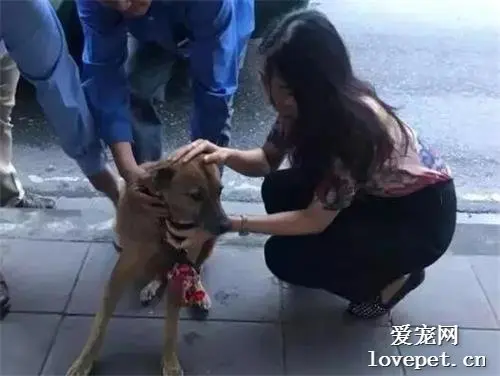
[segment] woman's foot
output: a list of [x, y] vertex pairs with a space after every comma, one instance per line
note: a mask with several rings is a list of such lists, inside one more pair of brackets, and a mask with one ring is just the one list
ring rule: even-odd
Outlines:
[[386, 314], [398, 303], [412, 291], [420, 285], [421, 285], [425, 278], [425, 271], [421, 270], [413, 273], [408, 276], [401, 285], [401, 286], [389, 299], [383, 299], [383, 293], [379, 294], [374, 300], [365, 302], [355, 303], [350, 303], [347, 309], [348, 313], [356, 317], [364, 319], [371, 319], [380, 317]]
[[0, 272], [0, 319], [1, 321], [8, 312], [10, 307], [9, 300], [10, 302], [9, 290], [6, 282], [2, 274]]

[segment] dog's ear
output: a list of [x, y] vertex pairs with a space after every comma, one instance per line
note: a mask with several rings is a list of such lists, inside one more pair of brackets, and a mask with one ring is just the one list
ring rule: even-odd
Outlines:
[[175, 174], [175, 169], [171, 166], [167, 166], [161, 168], [157, 170], [152, 174], [153, 179], [153, 183], [156, 189], [159, 191], [159, 190], [167, 188], [170, 184]]

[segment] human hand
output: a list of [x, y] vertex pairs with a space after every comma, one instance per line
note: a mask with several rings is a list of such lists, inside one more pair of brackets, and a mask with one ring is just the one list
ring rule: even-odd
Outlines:
[[180, 160], [183, 164], [188, 162], [198, 155], [202, 153], [208, 154], [204, 156], [204, 161], [207, 163], [215, 163], [220, 165], [225, 164], [229, 155], [229, 148], [220, 147], [214, 144], [207, 140], [199, 139], [178, 149], [167, 159], [173, 163]]
[[154, 189], [152, 180], [150, 174], [140, 166], [137, 166], [136, 168], [128, 172], [124, 178], [128, 187], [130, 188], [130, 197], [132, 205], [150, 215], [157, 217], [164, 217], [168, 216], [168, 211], [164, 204], [158, 197], [154, 196], [155, 189]]

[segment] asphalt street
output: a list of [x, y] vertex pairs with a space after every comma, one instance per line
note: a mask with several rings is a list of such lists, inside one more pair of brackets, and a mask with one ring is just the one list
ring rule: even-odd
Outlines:
[[[312, 4], [328, 13], [347, 43], [356, 70], [362, 78], [371, 80], [382, 97], [399, 109], [400, 115], [440, 152], [452, 167], [459, 196], [459, 208], [463, 211], [498, 211], [500, 207], [500, 27], [498, 20], [500, 13], [500, 3], [494, 0], [457, 1], [405, 0], [352, 0], [348, 1], [326, 0]], [[61, 152], [35, 101], [27, 95], [21, 95], [15, 110], [15, 162], [26, 188], [52, 196], [67, 197], [92, 196], [96, 194], [83, 177], [74, 163]], [[241, 86], [237, 96], [232, 143], [234, 147], [250, 148], [261, 144], [273, 120], [274, 114], [265, 101], [256, 74], [258, 67], [255, 46], [251, 46], [241, 80]], [[165, 122], [164, 144], [166, 153], [188, 141], [187, 130], [190, 100], [187, 94], [171, 98], [162, 109]], [[259, 201], [260, 180], [244, 178], [226, 170], [224, 199], [236, 201]]]

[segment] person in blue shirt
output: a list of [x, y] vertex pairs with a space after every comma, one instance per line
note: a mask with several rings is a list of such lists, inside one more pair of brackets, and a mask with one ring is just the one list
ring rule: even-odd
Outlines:
[[[77, 7], [83, 30], [84, 38], [82, 81], [100, 137], [109, 145], [121, 176], [131, 185], [146, 175], [140, 165], [145, 162], [159, 160], [162, 154], [161, 123], [154, 107], [155, 102], [164, 100], [165, 87], [169, 80], [173, 62], [180, 52], [180, 45], [187, 46], [194, 106], [191, 121], [191, 139], [203, 138], [221, 146], [227, 146], [230, 140], [230, 123], [232, 112], [232, 99], [237, 88], [239, 71], [248, 41], [254, 29], [254, 0], [189, 0], [184, 1], [164, 0], [77, 0]], [[150, 203], [143, 194], [141, 203], [146, 209]]]
[[[1, 80], [2, 85], [0, 106], [2, 131], [0, 135], [4, 138], [4, 134], [10, 133], [10, 113], [12, 109], [18, 78], [18, 72], [35, 86], [38, 100], [65, 153], [75, 160], [94, 187], [107, 195], [116, 206], [118, 199], [118, 180], [109, 167], [103, 152], [103, 146], [95, 130], [94, 123], [83, 92], [78, 68], [68, 52], [62, 27], [49, 0], [31, 0], [29, 1], [0, 1], [0, 55], [2, 62], [9, 60], [3, 67]], [[7, 311], [9, 299], [8, 289], [4, 278], [0, 272], [0, 317]], [[1, 146], [7, 157], [11, 171], [10, 152], [12, 141], [10, 134]]]
[[0, 6], [0, 37], [10, 57], [16, 64], [22, 76], [34, 85], [38, 102], [41, 106], [49, 123], [53, 128], [61, 146], [66, 154], [76, 161], [78, 165], [95, 188], [105, 194], [116, 205], [119, 192], [118, 180], [107, 163], [103, 147], [95, 128], [94, 122], [81, 86], [81, 81], [77, 66], [68, 51], [63, 29], [49, 0], [33, 0], [31, 1], [1, 1]]

